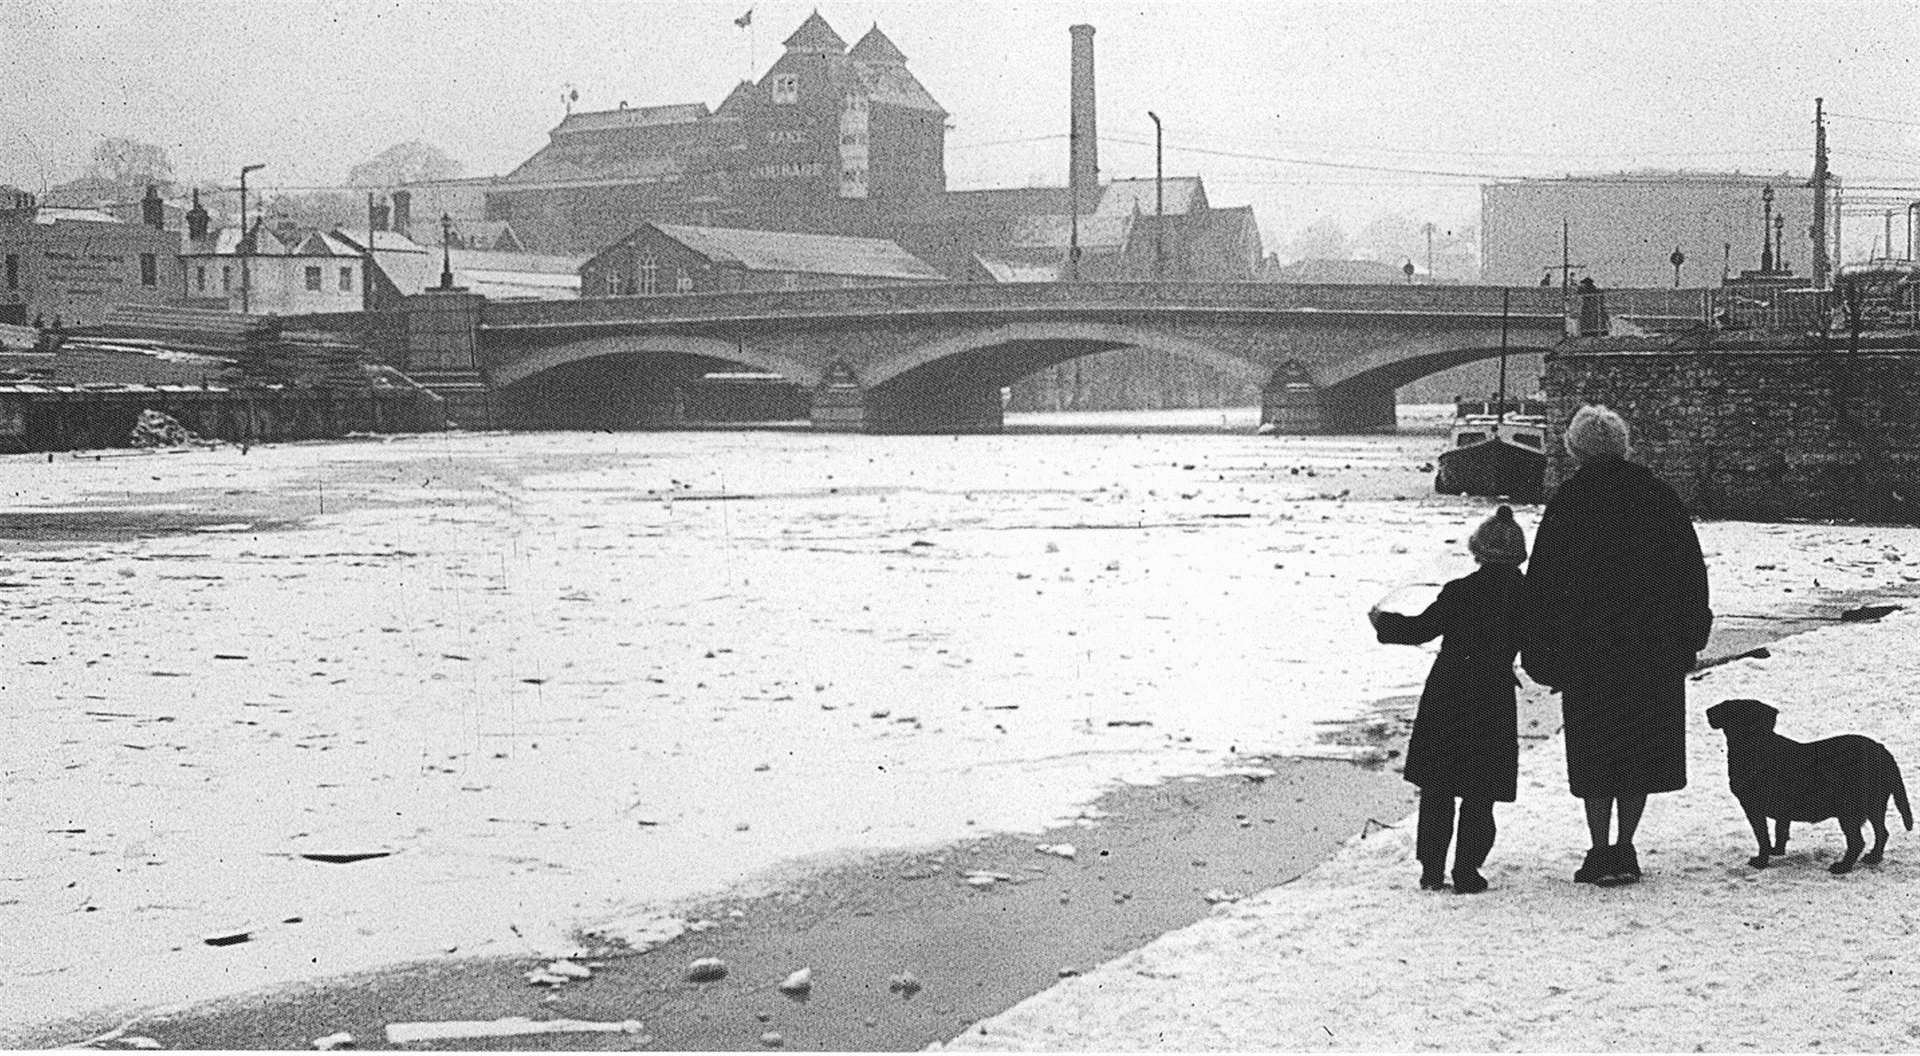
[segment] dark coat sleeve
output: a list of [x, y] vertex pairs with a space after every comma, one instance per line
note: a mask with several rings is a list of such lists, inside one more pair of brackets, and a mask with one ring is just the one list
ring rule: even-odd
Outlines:
[[1447, 584], [1437, 597], [1421, 614], [1411, 615], [1383, 611], [1375, 612], [1375, 625], [1377, 640], [1383, 644], [1419, 645], [1442, 636], [1447, 629], [1449, 615], [1457, 603], [1460, 590], [1453, 584]]

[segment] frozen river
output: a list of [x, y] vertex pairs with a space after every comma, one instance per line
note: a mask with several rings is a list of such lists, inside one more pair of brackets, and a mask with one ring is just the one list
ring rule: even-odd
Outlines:
[[[761, 888], [830, 859], [999, 831], [1033, 831], [1072, 816], [1113, 784], [1225, 771], [1247, 754], [1325, 753], [1315, 723], [1359, 716], [1378, 698], [1414, 691], [1431, 656], [1373, 644], [1363, 610], [1391, 588], [1464, 572], [1463, 540], [1486, 505], [1430, 493], [1433, 436], [1286, 439], [1253, 436], [1239, 411], [1216, 431], [1055, 433], [1034, 417], [1003, 437], [876, 437], [798, 432], [473, 435], [105, 457], [0, 457], [0, 601], [7, 625], [0, 691], [13, 730], [4, 756], [5, 864], [0, 871], [0, 1021], [18, 1025], [104, 1005], [153, 1005], [432, 956], [565, 950], [592, 933], [642, 942], [677, 929], [676, 904], [724, 890]], [[1912, 530], [1704, 524], [1719, 610], [1761, 614], [1833, 590], [1907, 583]], [[1211, 425], [1220, 411], [1134, 420]], [[214, 947], [205, 937], [243, 932], [248, 941]]]

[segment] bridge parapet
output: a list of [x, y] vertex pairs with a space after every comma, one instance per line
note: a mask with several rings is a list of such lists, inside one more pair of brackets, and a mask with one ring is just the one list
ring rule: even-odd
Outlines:
[[[574, 301], [489, 302], [481, 318], [488, 328], [527, 328], [614, 323], [686, 323], [964, 313], [1040, 311], [1191, 310], [1197, 311], [1398, 313], [1499, 316], [1504, 293], [1510, 293], [1513, 314], [1557, 317], [1564, 309], [1558, 288], [1445, 285], [1351, 285], [1244, 283], [1026, 283], [869, 286], [824, 290], [756, 291], [591, 298]], [[1609, 306], [1618, 312], [1657, 315], [1698, 314], [1699, 291], [1608, 290]]]

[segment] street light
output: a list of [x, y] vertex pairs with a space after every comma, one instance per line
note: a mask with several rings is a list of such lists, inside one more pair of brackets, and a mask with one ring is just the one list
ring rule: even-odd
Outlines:
[[1680, 270], [1686, 259], [1680, 247], [1677, 245], [1668, 259], [1674, 270], [1674, 288], [1678, 289], [1680, 285]]
[[1155, 278], [1157, 282], [1164, 280], [1164, 220], [1162, 130], [1161, 120], [1154, 111], [1147, 111], [1156, 128], [1156, 137], [1155, 141], [1156, 161], [1155, 189], [1156, 193], [1155, 257]]
[[450, 254], [451, 220], [449, 214], [443, 213], [441, 220], [443, 239], [443, 268], [440, 284], [440, 289], [449, 291], [453, 289], [453, 276], [450, 264]]
[[258, 163], [243, 166], [240, 172], [240, 236], [235, 248], [241, 257], [242, 271], [242, 313], [247, 314], [250, 309], [250, 269], [246, 258], [250, 255], [250, 244], [248, 240], [247, 213], [247, 177], [250, 172], [265, 168], [265, 163]]

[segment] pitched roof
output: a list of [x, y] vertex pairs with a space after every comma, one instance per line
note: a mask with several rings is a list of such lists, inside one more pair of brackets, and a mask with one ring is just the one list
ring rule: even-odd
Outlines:
[[590, 258], [583, 256], [541, 254], [455, 248], [448, 251], [448, 258], [455, 269], [481, 272], [518, 273], [533, 275], [561, 275], [577, 279], [578, 269]]
[[[426, 254], [427, 247], [398, 232], [381, 230], [373, 232], [373, 249], [380, 253], [411, 253]], [[367, 248], [368, 232], [366, 228], [342, 227], [332, 229], [332, 235], [358, 250]]]
[[846, 51], [846, 43], [831, 27], [816, 9], [784, 42], [784, 46], [790, 51], [821, 52], [841, 54]]
[[906, 57], [890, 39], [879, 28], [876, 22], [872, 27], [853, 47], [848, 54], [853, 61], [864, 63], [905, 63]]
[[946, 112], [902, 64], [889, 63], [885, 64], [854, 64], [851, 68], [854, 75], [866, 89], [870, 99], [875, 102], [911, 109], [927, 111], [944, 116]]
[[[1137, 207], [1141, 213], [1153, 216], [1156, 212], [1156, 180], [1151, 177], [1115, 179], [1108, 183], [1100, 198], [1096, 212], [1103, 215], [1128, 215]], [[1162, 180], [1164, 196], [1164, 211], [1166, 215], [1182, 215], [1207, 205], [1201, 177], [1168, 177]]]
[[654, 225], [659, 232], [713, 261], [735, 264], [751, 270], [937, 281], [945, 277], [893, 241], [847, 236], [671, 225]]
[[51, 225], [59, 221], [72, 221], [119, 224], [124, 223], [120, 218], [98, 209], [54, 206], [40, 206], [32, 217], [37, 224]]
[[612, 110], [572, 112], [552, 131], [554, 135], [587, 132], [611, 131], [652, 126], [695, 123], [710, 116], [705, 102], [695, 102], [644, 107], [624, 107]]
[[734, 117], [736, 111], [750, 104], [755, 90], [754, 82], [742, 79], [714, 112], [714, 116], [723, 118]]
[[1002, 259], [976, 254], [972, 259], [997, 283], [1037, 282], [1053, 282], [1059, 280], [1064, 267], [1062, 262], [1037, 263]]

